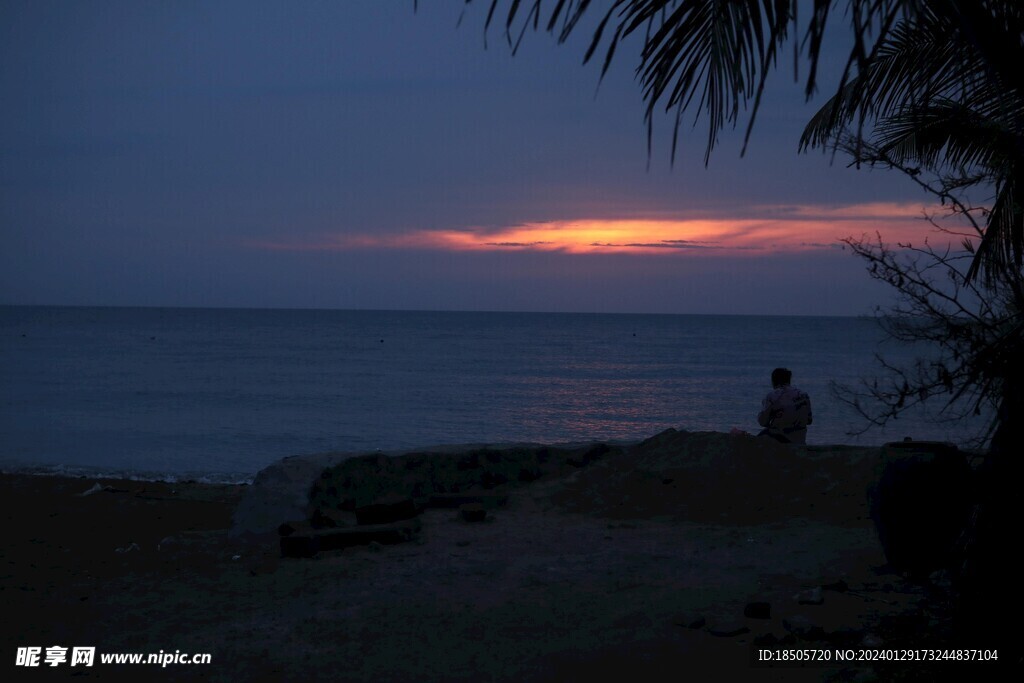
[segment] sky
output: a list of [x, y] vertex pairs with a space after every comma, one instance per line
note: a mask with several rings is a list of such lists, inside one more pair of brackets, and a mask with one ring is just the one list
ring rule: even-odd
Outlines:
[[905, 178], [879, 171], [855, 170], [823, 153], [797, 154], [799, 133], [827, 92], [807, 103], [788, 65], [773, 75], [746, 154], [741, 156], [742, 131], [726, 131], [705, 167], [706, 128], [687, 124], [673, 165], [670, 119], [656, 119], [652, 152], [648, 156], [641, 90], [634, 77], [640, 43], [626, 43], [603, 81], [598, 63], [581, 64], [589, 36], [585, 30], [562, 46], [544, 31], [528, 35], [514, 56], [499, 28], [484, 30], [486, 2], [464, 8], [462, 0], [378, 0], [290, 1], [0, 1], [0, 304], [832, 315], [866, 315], [890, 297], [837, 240], [880, 232], [887, 241], [922, 239], [928, 231], [920, 216], [929, 199]]

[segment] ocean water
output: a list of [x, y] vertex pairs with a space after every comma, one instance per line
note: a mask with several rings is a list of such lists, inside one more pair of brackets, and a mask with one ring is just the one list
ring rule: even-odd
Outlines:
[[984, 427], [981, 423], [949, 423], [924, 414], [901, 420], [892, 428], [852, 437], [849, 432], [865, 426], [829, 391], [829, 380], [852, 382], [875, 371], [873, 356], [879, 350], [896, 359], [913, 351], [880, 344], [883, 334], [871, 318], [356, 311], [0, 307], [0, 469], [244, 480], [277, 459], [291, 455], [331, 451], [387, 451], [454, 443], [563, 442], [643, 439], [665, 429], [757, 431], [756, 417], [774, 366], [793, 369], [794, 384], [810, 393], [815, 417], [807, 442], [874, 445], [906, 436], [963, 443]]

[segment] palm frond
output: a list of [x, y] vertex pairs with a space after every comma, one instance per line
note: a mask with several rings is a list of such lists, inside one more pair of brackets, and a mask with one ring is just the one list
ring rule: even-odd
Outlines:
[[1015, 134], [1003, 121], [989, 117], [962, 102], [939, 99], [922, 106], [908, 109], [880, 120], [875, 127], [875, 143], [882, 153], [904, 164], [915, 164], [930, 168], [949, 167], [963, 175], [979, 174], [991, 182], [997, 182], [1014, 161], [1013, 154]]
[[1024, 185], [1021, 181], [1023, 175], [1019, 172], [1012, 174], [999, 185], [993, 205], [990, 211], [985, 233], [976, 251], [975, 257], [968, 272], [968, 277], [975, 277], [982, 273], [989, 282], [999, 278], [1004, 271], [1012, 270], [1019, 273], [1024, 265], [1024, 209], [1022, 205]]
[[[767, 74], [774, 68], [778, 53], [795, 23], [796, 0], [614, 0], [601, 11], [583, 61], [590, 61], [605, 43], [601, 74], [605, 76], [622, 41], [643, 32], [644, 37], [637, 74], [646, 104], [645, 118], [649, 137], [658, 112], [675, 110], [676, 134], [684, 111], [695, 106], [698, 118], [706, 116], [707, 134], [704, 160], [706, 164], [724, 126], [736, 126], [743, 112], [749, 111], [747, 138], [755, 120]], [[547, 15], [546, 28], [564, 42], [580, 26], [585, 15], [595, 7], [589, 0], [535, 0], [525, 3], [520, 0], [490, 0], [485, 27], [494, 23], [499, 7], [508, 4], [504, 14], [505, 33], [510, 44], [518, 45], [518, 35], [542, 15]], [[813, 24], [822, 23], [810, 48], [815, 64], [830, 0], [814, 0]], [[676, 154], [674, 137], [672, 158]]]

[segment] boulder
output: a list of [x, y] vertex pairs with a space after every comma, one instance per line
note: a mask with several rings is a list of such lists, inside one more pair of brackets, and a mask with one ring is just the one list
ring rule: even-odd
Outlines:
[[895, 569], [922, 576], [950, 565], [954, 545], [968, 523], [972, 502], [972, 471], [963, 453], [953, 444], [923, 441], [906, 441], [886, 444], [881, 455], [881, 477], [869, 493], [871, 517], [889, 564]]
[[742, 620], [724, 620], [707, 625], [707, 630], [711, 635], [719, 637], [733, 637], [747, 633], [751, 630]]
[[310, 488], [323, 470], [357, 454], [336, 453], [289, 457], [272, 464], [257, 473], [235, 510], [229, 535], [233, 541], [259, 541], [270, 538], [281, 524], [288, 520], [306, 519], [308, 515]]
[[[543, 476], [586, 464], [622, 451], [625, 445], [587, 444], [567, 444], [560, 446], [545, 446], [537, 444], [513, 444], [499, 445], [463, 444], [400, 452], [334, 453], [287, 457], [259, 472], [236, 509], [230, 533], [232, 540], [261, 542], [271, 538], [279, 525], [286, 520], [307, 519], [319, 509], [322, 516], [329, 516], [332, 511], [354, 512], [392, 494], [412, 499], [419, 506], [436, 497], [497, 488], [494, 500], [503, 500], [504, 489], [525, 485]], [[448, 502], [454, 509], [463, 503]]]

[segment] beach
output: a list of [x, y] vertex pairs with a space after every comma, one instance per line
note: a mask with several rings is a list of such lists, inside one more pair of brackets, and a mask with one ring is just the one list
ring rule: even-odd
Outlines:
[[[763, 450], [762, 441], [748, 436], [668, 431], [637, 447], [605, 449], [588, 462], [571, 454], [517, 481], [491, 483], [487, 495], [502, 494], [482, 521], [471, 522], [456, 508], [424, 505], [416, 518], [418, 533], [403, 544], [369, 543], [318, 552], [311, 557], [282, 557], [277, 530], [240, 534], [240, 511], [267, 497], [259, 476], [251, 486], [4, 474], [0, 478], [7, 537], [2, 547], [5, 657], [10, 666], [19, 647], [96, 647], [95, 665], [13, 666], [14, 680], [327, 680], [368, 681], [591, 680], [599, 675], [651, 680], [935, 680], [936, 669], [916, 662], [757, 662], [757, 652], [805, 649], [831, 652], [948, 646], [951, 628], [949, 578], [943, 571], [916, 581], [889, 568], [869, 517], [865, 489], [876, 473], [878, 448], [825, 446]], [[209, 664], [101, 664], [100, 653], [210, 653]], [[416, 456], [436, 470], [437, 456]]]

